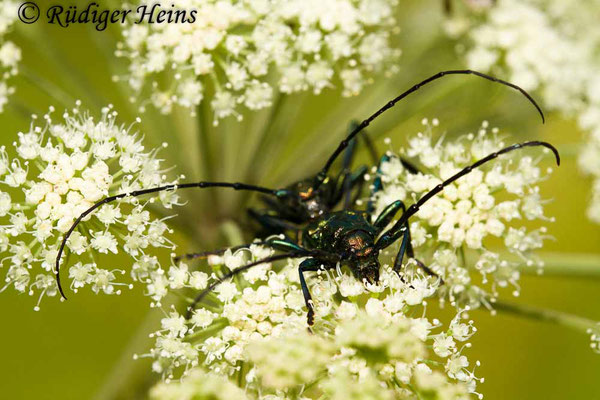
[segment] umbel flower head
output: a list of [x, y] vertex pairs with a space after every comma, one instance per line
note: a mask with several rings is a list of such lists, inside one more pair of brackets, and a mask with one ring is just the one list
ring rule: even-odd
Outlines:
[[[103, 108], [99, 120], [80, 110], [78, 103], [76, 108], [63, 114], [60, 121], [56, 121], [52, 107], [40, 122], [34, 115], [29, 131], [19, 133], [13, 149], [0, 148], [0, 250], [3, 254], [1, 267], [5, 282], [1, 292], [9, 287], [24, 293], [54, 296], [58, 293], [53, 270], [59, 245], [64, 235], [78, 216], [95, 203], [108, 195], [165, 184], [164, 171], [157, 156], [158, 150], [145, 151], [140, 135], [133, 132], [133, 126], [117, 125], [117, 114], [111, 106]], [[89, 285], [95, 293], [118, 294], [116, 279], [122, 270], [101, 268], [96, 261], [99, 254], [127, 252], [135, 261], [131, 277], [147, 282], [152, 294], [159, 300], [160, 291], [151, 277], [155, 275], [162, 276], [157, 257], [146, 253], [148, 249], [173, 246], [165, 236], [169, 230], [163, 220], [153, 218], [145, 204], [134, 199], [126, 198], [120, 202], [104, 205], [81, 224], [67, 242], [68, 251], [78, 257], [68, 270], [73, 290]], [[174, 194], [168, 193], [160, 198], [165, 206], [170, 207], [178, 200]]]
[[459, 14], [447, 23], [448, 33], [460, 37], [465, 50], [463, 55], [467, 66], [482, 71], [488, 71], [514, 82], [527, 90], [537, 91], [548, 108], [559, 111], [567, 117], [576, 119], [580, 127], [588, 133], [579, 162], [582, 171], [592, 177], [592, 201], [587, 213], [591, 220], [600, 223], [600, 107], [600, 79], [597, 72], [600, 67], [600, 28], [596, 17], [600, 11], [599, 1], [531, 0], [498, 0], [483, 10], [472, 13]]
[[[154, 359], [153, 368], [169, 382], [177, 375], [184, 374], [181, 383], [160, 384], [152, 393], [161, 395], [155, 399], [169, 399], [169, 393], [192, 393], [203, 389], [193, 388], [200, 383], [194, 376], [220, 376], [245, 389], [249, 399], [266, 398], [280, 399], [295, 398], [317, 399], [324, 395], [338, 399], [387, 398], [413, 398], [417, 395], [429, 395], [433, 398], [466, 399], [474, 392], [477, 380], [466, 357], [462, 353], [475, 330], [471, 321], [464, 322], [464, 309], [443, 330], [441, 321], [416, 316], [425, 310], [426, 298], [435, 293], [438, 282], [416, 273], [408, 283], [384, 265], [379, 286], [360, 283], [349, 273], [340, 269], [308, 277], [317, 317], [311, 335], [306, 330], [306, 312], [298, 277], [298, 260], [293, 260], [281, 268], [268, 264], [262, 264], [241, 274], [239, 279], [221, 284], [191, 315], [190, 321], [173, 309], [162, 321], [162, 329], [155, 333], [156, 344], [149, 354], [143, 355]], [[209, 262], [215, 272], [210, 275], [197, 271], [187, 276], [201, 287], [206, 287], [216, 276], [217, 271], [237, 268], [247, 262], [265, 257], [272, 251], [255, 244], [248, 248], [226, 253], [221, 257], [212, 257]]]
[[14, 43], [6, 39], [17, 17], [17, 3], [12, 1], [4, 1], [0, 10], [0, 112], [2, 112], [8, 100], [8, 96], [14, 92], [14, 88], [9, 85], [8, 80], [18, 73], [18, 64], [21, 59], [21, 51]]
[[119, 45], [117, 55], [126, 57], [130, 63], [127, 80], [138, 96], [147, 91], [151, 103], [163, 112], [169, 112], [174, 104], [193, 109], [203, 102], [210, 103], [216, 124], [219, 119], [232, 115], [240, 116], [238, 110], [242, 106], [253, 111], [270, 106], [277, 92], [292, 93], [310, 90], [317, 94], [326, 88], [337, 86], [342, 88], [345, 96], [358, 94], [373, 72], [386, 70], [399, 52], [391, 48], [389, 35], [394, 32], [393, 8], [398, 0], [244, 0], [178, 0], [174, 5], [183, 10], [197, 10], [194, 23], [132, 25], [124, 31], [124, 42]]
[[197, 369], [190, 373], [186, 380], [176, 384], [160, 384], [156, 386], [150, 391], [150, 400], [192, 400], [196, 399], [225, 400], [247, 400], [248, 398], [243, 390], [226, 378]]
[[[438, 293], [458, 305], [475, 307], [496, 297], [498, 287], [514, 286], [516, 296], [519, 291], [520, 268], [542, 269], [543, 264], [535, 255], [534, 251], [542, 247], [544, 239], [549, 237], [544, 226], [534, 229], [524, 227], [524, 221], [548, 222], [553, 220], [544, 215], [543, 200], [538, 185], [545, 177], [538, 163], [542, 157], [538, 154], [534, 155], [509, 153], [473, 171], [449, 186], [423, 206], [413, 218], [410, 226], [413, 246], [417, 257], [444, 281]], [[410, 138], [408, 147], [400, 151], [402, 155], [415, 162], [421, 172], [414, 175], [405, 170], [398, 155], [388, 151], [389, 161], [383, 163], [373, 174], [382, 181], [383, 189], [373, 196], [376, 209], [381, 210], [397, 198], [409, 204], [461, 169], [505, 146], [496, 128], [491, 129], [485, 121], [476, 133], [467, 134], [452, 141], [434, 138], [434, 131], [439, 122], [435, 119], [430, 122], [424, 119], [425, 130]], [[480, 284], [491, 283], [491, 293], [487, 293]], [[409, 261], [410, 268], [419, 268]], [[396, 255], [397, 248], [390, 253]]]
[[[324, 397], [335, 400], [390, 399], [407, 399], [423, 398], [461, 400], [474, 398], [466, 381], [473, 382], [472, 372], [467, 372], [468, 362], [465, 356], [459, 355], [448, 358], [445, 369], [437, 368], [438, 362], [428, 359], [425, 341], [420, 338], [422, 321], [414, 323], [411, 319], [399, 316], [391, 323], [377, 315], [371, 316], [367, 312], [356, 310], [356, 316], [340, 324], [333, 335], [310, 334], [304, 330], [284, 333], [278, 337], [266, 337], [247, 344], [245, 366], [251, 368], [245, 375], [242, 386], [246, 388], [245, 397], [233, 397], [251, 399], [318, 399]], [[239, 395], [241, 389], [235, 385], [235, 376], [225, 376], [205, 372], [198, 366], [178, 383], [161, 383], [152, 390], [151, 398], [156, 400], [204, 398], [202, 394], [210, 393], [214, 399], [230, 399], [229, 395]], [[212, 390], [219, 382], [228, 393], [217, 393]]]

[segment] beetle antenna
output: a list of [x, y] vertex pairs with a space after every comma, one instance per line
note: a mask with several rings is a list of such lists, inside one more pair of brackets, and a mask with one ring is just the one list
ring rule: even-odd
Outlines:
[[501, 155], [521, 148], [541, 146], [550, 149], [553, 153], [555, 157], [557, 165], [560, 166], [560, 156], [558, 151], [554, 146], [549, 143], [541, 141], [530, 141], [519, 143], [506, 147], [483, 158], [468, 166], [436, 186], [430, 191], [423, 196], [415, 203], [409, 207], [406, 211], [390, 229], [382, 235], [374, 247], [380, 249], [386, 248], [397, 239], [396, 235], [402, 234], [402, 228], [407, 221], [411, 217], [429, 200], [437, 194], [441, 192], [444, 188], [475, 169]]
[[64, 236], [61, 243], [57, 254], [55, 266], [56, 270], [55, 275], [58, 288], [61, 295], [65, 299], [67, 299], [62, 287], [60, 277], [60, 260], [65, 248], [67, 241], [79, 223], [87, 216], [95, 210], [105, 204], [127, 197], [136, 197], [148, 194], [156, 193], [164, 191], [191, 188], [209, 188], [216, 187], [231, 188], [235, 190], [254, 191], [279, 197], [283, 196], [288, 192], [285, 190], [279, 190], [241, 183], [219, 182], [209, 182], [203, 181], [199, 182], [176, 184], [171, 184], [153, 188], [138, 190], [127, 193], [123, 193], [107, 197], [96, 203], [81, 214], [73, 223]]
[[255, 266], [280, 260], [306, 257], [311, 255], [311, 251], [295, 251], [289, 253], [270, 256], [253, 262], [233, 270], [227, 273], [211, 284], [197, 295], [192, 303], [188, 308], [185, 318], [189, 320], [197, 304], [202, 301], [205, 297], [219, 285], [230, 278]]
[[391, 108], [398, 102], [427, 84], [448, 75], [474, 75], [481, 78], [513, 88], [518, 91], [530, 101], [537, 110], [541, 117], [542, 123], [546, 122], [543, 112], [537, 103], [528, 92], [516, 85], [507, 81], [473, 70], [466, 69], [464, 70], [452, 70], [442, 71], [416, 84], [409, 89], [393, 99], [369, 117], [361, 122], [345, 139], [341, 141], [337, 148], [329, 158], [323, 168], [318, 174], [316, 178], [316, 183], [313, 189], [318, 189], [325, 179], [330, 168], [335, 160], [349, 144], [352, 139], [360, 132], [370, 125], [372, 121]]
[[222, 255], [228, 250], [235, 252], [242, 249], [249, 249], [251, 245], [262, 246], [269, 246], [274, 249], [277, 249], [276, 244], [272, 239], [268, 238], [265, 240], [252, 242], [232, 247], [223, 248], [215, 250], [201, 252], [191, 253], [176, 256], [172, 259], [175, 263], [179, 263], [180, 261], [185, 260], [205, 259], [211, 256], [216, 255], [214, 256]]

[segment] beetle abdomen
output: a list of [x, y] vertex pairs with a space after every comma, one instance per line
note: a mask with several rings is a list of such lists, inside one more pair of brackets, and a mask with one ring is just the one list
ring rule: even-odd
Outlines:
[[350, 210], [344, 210], [331, 213], [322, 218], [315, 221], [308, 225], [303, 234], [307, 246], [311, 248], [332, 251], [343, 251], [350, 245], [346, 240], [353, 232], [360, 231], [365, 233], [365, 238], [375, 238], [376, 232], [375, 228], [370, 224], [367, 218], [367, 214], [363, 212]]

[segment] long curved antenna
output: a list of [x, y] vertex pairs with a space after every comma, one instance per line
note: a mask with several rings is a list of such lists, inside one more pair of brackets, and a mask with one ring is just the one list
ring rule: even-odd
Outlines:
[[345, 139], [341, 141], [337, 148], [329, 158], [323, 168], [316, 177], [316, 182], [313, 188], [315, 191], [323, 183], [331, 166], [335, 160], [349, 144], [352, 139], [360, 132], [367, 127], [375, 119], [383, 113], [394, 106], [398, 102], [427, 84], [448, 75], [474, 75], [481, 78], [510, 87], [518, 91], [530, 101], [540, 114], [543, 124], [546, 120], [540, 107], [528, 92], [514, 84], [474, 70], [464, 69], [466, 70], [449, 70], [440, 72], [428, 78], [413, 86], [409, 89], [393, 99], [368, 118], [360, 123]]
[[238, 274], [258, 265], [275, 261], [293, 258], [314, 257], [318, 257], [320, 260], [335, 263], [339, 262], [341, 258], [338, 254], [334, 254], [319, 250], [315, 250], [301, 249], [303, 250], [292, 251], [288, 253], [270, 256], [253, 262], [238, 268], [229, 272], [210, 285], [198, 294], [192, 303], [188, 308], [186, 315], [186, 319], [190, 319], [192, 313], [198, 303], [204, 299], [204, 297], [220, 284]]
[[185, 318], [189, 320], [193, 311], [198, 303], [202, 301], [206, 295], [216, 288], [220, 284], [238, 274], [258, 265], [275, 261], [293, 258], [300, 258], [312, 255], [310, 251], [295, 251], [293, 252], [276, 255], [264, 258], [240, 267], [227, 273], [211, 284], [197, 295], [192, 303], [188, 308]]
[[64, 236], [58, 251], [55, 265], [56, 271], [55, 275], [58, 288], [61, 295], [65, 300], [67, 299], [62, 288], [60, 277], [60, 260], [68, 239], [71, 235], [77, 226], [85, 217], [98, 208], [105, 204], [127, 197], [136, 197], [148, 194], [171, 190], [194, 188], [209, 188], [216, 187], [231, 188], [235, 190], [241, 190], [258, 192], [279, 197], [283, 196], [288, 192], [285, 190], [279, 190], [241, 183], [219, 182], [204, 182], [173, 184], [147, 189], [133, 191], [128, 193], [123, 193], [107, 197], [93, 205], [81, 214], [74, 222]]
[[248, 249], [253, 245], [270, 247], [271, 249], [276, 250], [288, 251], [301, 250], [302, 248], [292, 243], [276, 238], [267, 238], [266, 240], [256, 241], [232, 247], [228, 247], [215, 250], [185, 254], [174, 257], [173, 262], [177, 263], [183, 260], [205, 259], [213, 255], [223, 255], [228, 250], [235, 252], [241, 249]]
[[231, 247], [223, 248], [215, 250], [201, 252], [191, 253], [175, 256], [172, 260], [177, 263], [183, 260], [187, 260], [204, 259], [214, 255], [216, 256], [224, 254], [227, 250], [231, 250], [233, 252], [244, 248], [248, 248], [252, 245], [264, 245], [270, 243], [267, 241], [260, 241], [256, 242], [248, 243]]
[[560, 166], [560, 156], [558, 151], [554, 146], [549, 143], [541, 141], [529, 141], [527, 142], [519, 143], [506, 147], [479, 160], [455, 174], [434, 188], [423, 196], [415, 203], [408, 208], [391, 228], [382, 235], [375, 245], [376, 249], [380, 250], [389, 246], [398, 238], [395, 236], [402, 232], [402, 226], [429, 200], [437, 194], [441, 192], [444, 188], [463, 176], [469, 173], [474, 169], [494, 159], [503, 154], [526, 147], [542, 146], [551, 150], [555, 157], [557, 165]]

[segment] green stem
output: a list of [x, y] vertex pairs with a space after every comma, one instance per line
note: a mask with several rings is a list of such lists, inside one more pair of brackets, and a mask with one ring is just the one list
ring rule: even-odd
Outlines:
[[21, 66], [20, 69], [20, 74], [26, 79], [35, 87], [40, 89], [50, 96], [50, 97], [59, 102], [66, 108], [72, 107], [75, 103], [75, 99], [73, 98], [55, 84], [49, 81], [45, 78], [36, 73], [25, 66]]
[[196, 331], [192, 334], [185, 337], [186, 342], [195, 343], [200, 343], [206, 338], [213, 336], [214, 333], [218, 332], [228, 325], [226, 321], [216, 321], [209, 327], [205, 329], [201, 329]]
[[[600, 254], [545, 252], [547, 253], [537, 253], [544, 262], [543, 274], [553, 276], [563, 276], [577, 278], [600, 278]], [[522, 273], [529, 274], [537, 274], [536, 268], [528, 267], [523, 265], [519, 267]]]
[[256, 179], [257, 165], [264, 158], [265, 150], [273, 134], [274, 129], [281, 115], [281, 111], [284, 105], [287, 95], [282, 93], [278, 93], [270, 109], [269, 116], [262, 130], [261, 130], [259, 139], [254, 149], [250, 164], [246, 174], [246, 181], [252, 182]]
[[214, 170], [213, 151], [210, 138], [210, 114], [206, 109], [206, 99], [199, 104], [196, 117], [198, 122], [198, 129], [200, 138], [199, 143], [201, 147], [200, 151], [198, 152], [201, 156], [204, 163], [204, 175], [206, 180], [210, 180], [214, 179]]
[[498, 302], [493, 303], [495, 310], [539, 321], [555, 323], [584, 333], [589, 334], [590, 330], [598, 329], [598, 322], [585, 318], [566, 313], [548, 309], [543, 309], [520, 304], [497, 301]]

